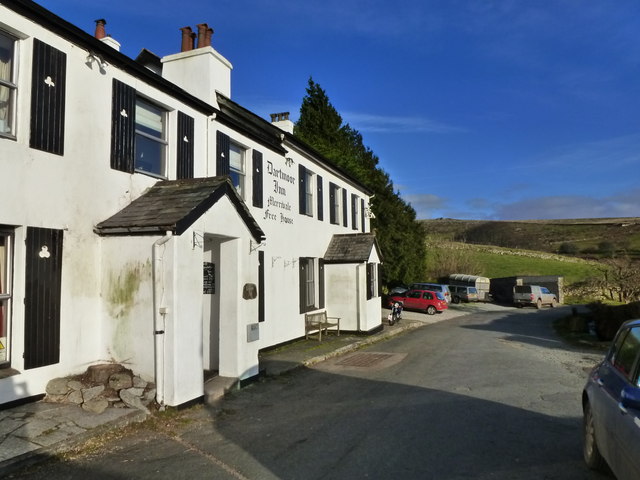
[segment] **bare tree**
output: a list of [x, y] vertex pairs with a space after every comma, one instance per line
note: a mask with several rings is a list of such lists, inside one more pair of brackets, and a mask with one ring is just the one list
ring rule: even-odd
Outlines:
[[631, 261], [628, 257], [622, 257], [608, 260], [604, 263], [609, 267], [605, 272], [605, 284], [610, 293], [609, 297], [613, 300], [624, 302], [636, 301], [640, 299], [640, 282], [637, 281], [640, 277], [640, 263]]

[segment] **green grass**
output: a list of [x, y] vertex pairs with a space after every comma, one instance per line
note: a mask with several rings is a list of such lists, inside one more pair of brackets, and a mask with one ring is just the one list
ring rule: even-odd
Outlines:
[[[497, 278], [517, 276], [538, 276], [555, 275], [564, 277], [565, 285], [583, 281], [589, 278], [602, 277], [601, 266], [594, 262], [589, 262], [558, 256], [546, 255], [552, 258], [541, 258], [546, 254], [539, 252], [516, 251], [497, 247], [477, 246], [453, 243], [446, 243], [436, 244], [432, 243], [427, 246], [427, 266], [428, 272], [439, 272], [437, 263], [451, 259], [449, 268], [457, 271], [449, 273], [465, 273], [493, 278]], [[455, 258], [463, 265], [472, 264], [472, 272], [463, 266], [455, 267]], [[439, 275], [428, 275], [435, 277]]]
[[496, 254], [485, 252], [478, 252], [474, 255], [474, 259], [480, 264], [484, 276], [491, 278], [497, 278], [514, 276], [539, 275], [558, 275], [564, 277], [565, 284], [570, 284], [585, 280], [591, 277], [600, 276], [601, 274], [598, 268], [591, 264], [587, 263], [575, 263], [551, 259], [533, 258], [516, 255], [500, 254]]

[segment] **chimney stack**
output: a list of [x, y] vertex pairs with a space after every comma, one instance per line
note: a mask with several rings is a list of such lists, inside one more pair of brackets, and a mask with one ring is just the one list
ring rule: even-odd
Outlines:
[[292, 121], [289, 118], [290, 112], [282, 112], [278, 113], [274, 113], [270, 114], [271, 119], [271, 123], [279, 128], [284, 131], [292, 134], [294, 125]]
[[96, 26], [94, 35], [96, 39], [98, 39], [118, 51], [120, 50], [120, 43], [118, 42], [109, 35], [106, 34], [105, 27], [106, 23], [107, 23], [105, 19], [99, 19], [95, 20]]
[[216, 107], [218, 93], [230, 98], [231, 94], [231, 71], [233, 67], [230, 62], [226, 59], [211, 46], [211, 41], [214, 30], [206, 23], [201, 23], [194, 26], [185, 26], [181, 29], [181, 50], [177, 53], [165, 56], [161, 59], [162, 67], [162, 77], [179, 86], [191, 94]]
[[96, 39], [102, 39], [106, 37], [106, 33], [105, 29], [106, 21], [105, 19], [97, 19], [99, 20], [95, 20], [96, 26], [94, 35]]

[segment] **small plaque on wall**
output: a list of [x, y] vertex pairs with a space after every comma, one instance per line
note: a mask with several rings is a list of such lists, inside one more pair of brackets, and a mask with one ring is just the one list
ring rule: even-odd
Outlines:
[[203, 294], [215, 294], [215, 264], [210, 262], [203, 262]]
[[253, 323], [255, 324], [251, 324], [247, 325], [247, 342], [253, 342], [259, 340], [259, 324], [257, 323]]

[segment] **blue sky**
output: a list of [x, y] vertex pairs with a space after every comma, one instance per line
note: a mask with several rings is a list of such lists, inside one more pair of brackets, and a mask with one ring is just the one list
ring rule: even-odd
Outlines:
[[505, 220], [616, 217], [640, 216], [640, 3], [636, 0], [401, 0], [183, 0], [179, 2], [167, 0], [39, 0], [41, 5], [92, 34], [97, 18], [107, 19], [106, 31], [122, 44], [121, 52], [135, 58], [143, 47], [161, 56], [180, 51], [180, 27], [206, 22], [214, 29], [212, 46], [232, 63], [232, 99], [268, 120], [270, 113], [289, 111], [295, 122], [309, 77], [322, 86], [344, 120], [361, 133], [404, 199], [415, 208], [418, 218], [442, 218]]

